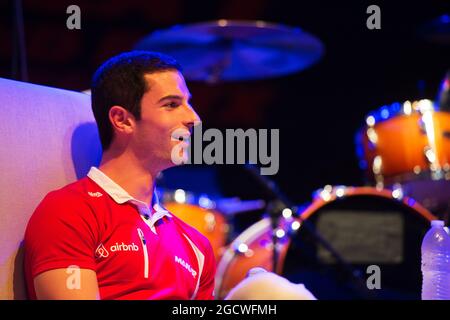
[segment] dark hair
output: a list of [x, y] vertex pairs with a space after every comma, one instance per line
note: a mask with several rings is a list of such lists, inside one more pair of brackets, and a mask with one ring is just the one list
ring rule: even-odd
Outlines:
[[112, 126], [109, 120], [109, 111], [112, 106], [117, 105], [121, 106], [133, 114], [136, 119], [140, 121], [141, 111], [141, 101], [144, 94], [150, 89], [144, 77], [147, 74], [171, 70], [176, 70], [181, 72], [181, 67], [176, 60], [168, 56], [159, 53], [146, 51], [130, 51], [113, 57], [102, 64], [97, 70], [92, 78], [91, 89], [91, 100], [93, 113], [98, 127], [100, 139], [104, 151], [110, 147], [113, 137], [113, 131]]

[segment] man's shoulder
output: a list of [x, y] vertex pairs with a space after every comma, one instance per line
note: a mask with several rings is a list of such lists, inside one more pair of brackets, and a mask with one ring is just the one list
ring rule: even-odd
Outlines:
[[99, 205], [101, 198], [107, 198], [101, 188], [90, 179], [87, 176], [76, 181], [54, 190], [50, 191], [41, 201], [36, 208], [35, 213], [44, 213], [49, 214], [52, 212], [58, 212], [58, 214], [65, 213], [69, 214], [75, 211], [78, 213], [91, 212]]
[[40, 202], [30, 217], [28, 222], [26, 234], [36, 234], [45, 226], [50, 226], [56, 228], [61, 228], [61, 226], [76, 225], [82, 223], [96, 224], [97, 218], [97, 211], [89, 200], [89, 195], [84, 191], [89, 189], [90, 184], [86, 177], [60, 188], [49, 192]]
[[[94, 195], [99, 193], [98, 189], [93, 185], [89, 178], [85, 177], [81, 179], [66, 185], [58, 189], [52, 190], [46, 195], [42, 201], [42, 203], [57, 203], [61, 202], [66, 205], [73, 202], [79, 203], [83, 203], [88, 202], [90, 193]], [[92, 191], [88, 190], [92, 189]]]

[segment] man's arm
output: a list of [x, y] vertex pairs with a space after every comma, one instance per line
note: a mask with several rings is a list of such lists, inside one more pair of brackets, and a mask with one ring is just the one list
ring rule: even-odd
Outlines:
[[38, 206], [28, 222], [24, 240], [25, 255], [24, 264], [30, 299], [94, 299], [99, 298], [99, 291], [97, 278], [95, 273], [96, 263], [94, 253], [99, 241], [99, 235], [98, 226], [95, 214], [81, 196], [61, 190], [49, 193]]
[[68, 269], [55, 269], [43, 272], [34, 278], [34, 285], [37, 299], [54, 300], [96, 300], [100, 299], [98, 284], [95, 271], [87, 269], [66, 268]]

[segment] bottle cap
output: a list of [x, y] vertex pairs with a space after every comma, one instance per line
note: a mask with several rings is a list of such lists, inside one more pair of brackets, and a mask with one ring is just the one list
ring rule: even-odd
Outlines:
[[443, 227], [445, 225], [444, 221], [440, 220], [433, 220], [432, 219], [431, 224], [432, 227], [437, 226]]

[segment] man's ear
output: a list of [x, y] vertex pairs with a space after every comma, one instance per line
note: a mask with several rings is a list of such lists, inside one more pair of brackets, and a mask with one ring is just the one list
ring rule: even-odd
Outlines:
[[134, 132], [133, 131], [135, 126], [135, 120], [133, 115], [124, 108], [120, 106], [112, 106], [109, 111], [109, 117], [112, 127], [119, 132], [128, 133]]

